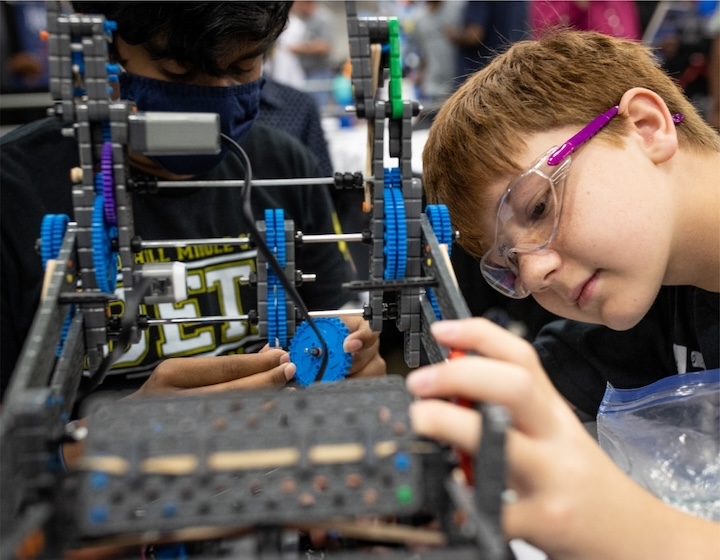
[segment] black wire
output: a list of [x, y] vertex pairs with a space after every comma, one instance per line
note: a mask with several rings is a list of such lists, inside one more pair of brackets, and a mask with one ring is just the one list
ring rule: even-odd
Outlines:
[[251, 204], [252, 170], [249, 158], [240, 145], [227, 135], [221, 133], [221, 138], [235, 154], [239, 156], [245, 163], [245, 174], [242, 192], [242, 212], [258, 248], [263, 254], [303, 317], [308, 323], [316, 335], [321, 346], [321, 364], [314, 381], [318, 382], [322, 380], [327, 365], [328, 355], [327, 344], [322, 334], [310, 315], [309, 311], [302, 298], [295, 288], [294, 283], [289, 280], [273, 253], [268, 247], [256, 226]]
[[[240, 145], [225, 134], [221, 134], [221, 139], [228, 144], [229, 148], [244, 161], [246, 170], [242, 195], [243, 202], [242, 211], [249, 228], [258, 247], [265, 257], [303, 317], [314, 331], [322, 348], [321, 363], [315, 381], [321, 381], [327, 365], [328, 355], [327, 343], [310, 315], [307, 307], [293, 284], [286, 276], [275, 256], [267, 246], [256, 226], [251, 204], [252, 169], [249, 158]], [[150, 280], [144, 278], [139, 282], [126, 301], [125, 313], [121, 322], [121, 328], [119, 336], [110, 353], [105, 357], [96, 371], [88, 378], [82, 389], [81, 400], [101, 385], [114, 362], [123, 354], [130, 340], [136, 321], [142, 299], [150, 286]]]
[[140, 305], [151, 284], [150, 278], [142, 278], [130, 293], [126, 301], [125, 307], [125, 311], [122, 318], [120, 332], [111, 352], [105, 357], [96, 371], [87, 380], [81, 388], [81, 395], [77, 400], [83, 399], [100, 385], [104, 380], [111, 367], [115, 362], [125, 351], [130, 341], [139, 313]]

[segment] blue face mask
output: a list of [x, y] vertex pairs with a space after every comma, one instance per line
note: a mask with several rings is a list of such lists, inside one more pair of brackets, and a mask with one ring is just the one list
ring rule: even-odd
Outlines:
[[[238, 142], [246, 136], [259, 113], [260, 93], [264, 83], [264, 78], [237, 86], [217, 87], [182, 84], [143, 77], [125, 72], [120, 74], [120, 91], [122, 99], [134, 101], [140, 111], [208, 112], [220, 114], [221, 132]], [[227, 152], [227, 148], [223, 146], [220, 153], [215, 155], [179, 156], [155, 156], [151, 158], [170, 172], [180, 175], [200, 175], [210, 170], [220, 162]]]

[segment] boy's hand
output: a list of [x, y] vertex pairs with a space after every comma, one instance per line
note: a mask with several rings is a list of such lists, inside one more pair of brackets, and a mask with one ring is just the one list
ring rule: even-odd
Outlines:
[[648, 502], [657, 501], [622, 473], [590, 436], [548, 378], [535, 351], [529, 343], [485, 319], [460, 320], [435, 323], [431, 331], [438, 342], [448, 347], [478, 353], [419, 369], [409, 374], [406, 385], [413, 394], [424, 399], [411, 404], [411, 419], [416, 433], [452, 444], [472, 453], [477, 451], [481, 429], [479, 412], [440, 399], [455, 398], [498, 404], [507, 408], [512, 419], [507, 438], [508, 485], [514, 498], [505, 504], [502, 514], [503, 529], [507, 538], [523, 538], [555, 558], [606, 558], [618, 556], [588, 553], [593, 543], [603, 541], [598, 535], [617, 534], [611, 531], [598, 532], [596, 516], [601, 512], [607, 517], [606, 529], [626, 530], [633, 523], [623, 513], [640, 507], [652, 509]]
[[343, 317], [343, 321], [351, 331], [343, 344], [344, 351], [353, 353], [353, 363], [348, 377], [367, 377], [382, 376], [386, 374], [386, 363], [379, 353], [379, 333], [373, 332], [370, 328], [369, 323], [360, 317]]
[[[126, 398], [149, 397], [177, 394], [195, 394], [277, 387], [282, 388], [295, 374], [295, 365], [290, 362], [287, 352], [267, 346], [258, 353], [226, 356], [193, 358], [171, 358], [162, 362], [139, 389]], [[84, 450], [84, 441], [63, 445], [64, 462], [72, 469]], [[80, 419], [81, 424], [85, 425], [87, 419]]]
[[204, 393], [278, 387], [284, 386], [295, 375], [295, 365], [290, 363], [288, 353], [283, 350], [266, 347], [258, 353], [211, 357], [185, 358], [171, 358], [162, 362], [140, 388], [130, 396], [155, 396], [180, 392]]

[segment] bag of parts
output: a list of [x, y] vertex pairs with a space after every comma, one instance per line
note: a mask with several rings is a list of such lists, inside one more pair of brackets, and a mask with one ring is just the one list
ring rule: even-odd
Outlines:
[[648, 490], [672, 506], [697, 516], [720, 521], [720, 370], [706, 370], [667, 377], [645, 387], [634, 389], [616, 389], [608, 384], [597, 418], [598, 438], [601, 446], [628, 475]]

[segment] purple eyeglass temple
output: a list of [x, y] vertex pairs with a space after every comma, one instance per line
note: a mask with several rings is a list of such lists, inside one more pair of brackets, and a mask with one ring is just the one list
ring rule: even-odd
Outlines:
[[[557, 165], [601, 130], [613, 118], [618, 114], [619, 106], [615, 105], [594, 119], [580, 131], [551, 154], [547, 159], [547, 165], [552, 166]], [[682, 113], [672, 114], [672, 119], [675, 124], [679, 124], [683, 121], [684, 117]]]

